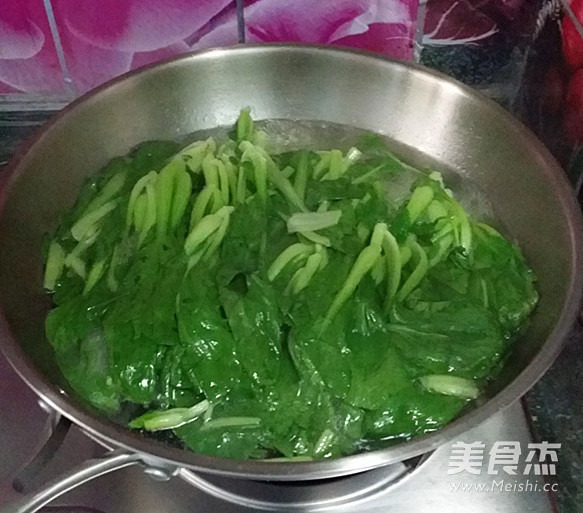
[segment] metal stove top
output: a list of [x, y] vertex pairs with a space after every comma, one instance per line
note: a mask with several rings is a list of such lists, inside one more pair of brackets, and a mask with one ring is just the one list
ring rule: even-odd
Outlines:
[[[485, 456], [479, 475], [464, 471], [450, 475], [452, 448], [450, 444], [423, 458], [419, 465], [399, 465], [347, 478], [311, 485], [280, 484], [251, 482], [196, 475], [186, 471], [166, 482], [156, 481], [139, 467], [126, 468], [99, 478], [61, 497], [45, 511], [56, 513], [181, 513], [200, 511], [234, 513], [256, 511], [311, 511], [364, 512], [396, 511], [400, 513], [459, 512], [467, 513], [518, 512], [549, 513], [553, 511], [553, 496], [544, 490], [545, 482], [542, 476], [524, 475], [526, 449], [531, 437], [521, 403], [516, 404], [457, 440], [465, 443], [484, 442]], [[48, 414], [40, 406], [35, 395], [17, 376], [4, 359], [0, 357], [0, 503], [0, 509], [20, 497], [13, 487], [13, 480], [33, 457], [49, 435], [51, 422]], [[37, 476], [24, 484], [29, 488], [34, 488], [87, 459], [102, 455], [106, 451], [74, 426], [67, 434], [63, 444]], [[501, 441], [519, 442], [523, 450], [515, 475], [508, 474], [500, 467], [496, 476], [488, 473], [487, 456], [494, 443]], [[206, 493], [196, 486], [207, 486]]]

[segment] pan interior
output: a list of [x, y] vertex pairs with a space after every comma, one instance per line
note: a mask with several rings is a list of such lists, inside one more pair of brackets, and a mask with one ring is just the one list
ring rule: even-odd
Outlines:
[[[410, 66], [362, 54], [320, 48], [283, 46], [242, 48], [183, 57], [126, 77], [73, 104], [46, 126], [28, 150], [12, 162], [12, 178], [2, 192], [0, 219], [0, 305], [6, 322], [1, 344], [14, 366], [37, 391], [111, 440], [124, 437], [124, 443], [134, 447], [141, 443], [109, 425], [76, 399], [62, 378], [44, 334], [44, 319], [51, 302], [42, 289], [42, 249], [45, 235], [55, 228], [60, 213], [72, 206], [85, 179], [114, 157], [124, 154], [141, 141], [156, 139], [184, 139], [197, 132], [231, 124], [242, 107], [250, 106], [255, 119], [266, 120], [286, 144], [307, 141], [321, 145], [347, 145], [362, 131], [382, 134], [401, 158], [419, 167], [429, 166], [443, 172], [465, 206], [494, 223], [517, 243], [537, 276], [541, 300], [529, 325], [516, 344], [501, 374], [491, 385], [490, 398], [514, 384], [512, 392], [497, 404], [505, 405], [526, 391], [547, 367], [560, 347], [560, 336], [573, 318], [580, 291], [580, 221], [561, 170], [538, 141], [501, 109], [471, 91], [435, 75]], [[399, 446], [394, 454], [387, 452], [361, 464], [361, 469], [414, 455]], [[180, 456], [184, 464], [221, 468], [221, 463], [199, 462], [193, 454]], [[413, 446], [417, 455], [446, 440], [436, 438]], [[478, 409], [491, 414], [499, 407], [487, 399]], [[151, 453], [168, 456], [160, 444], [150, 446]], [[344, 464], [333, 473], [355, 471]]]

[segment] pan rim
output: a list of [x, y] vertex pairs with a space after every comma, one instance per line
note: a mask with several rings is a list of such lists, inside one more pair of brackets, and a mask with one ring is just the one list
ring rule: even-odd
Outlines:
[[563, 171], [550, 153], [528, 129], [501, 107], [478, 92], [440, 73], [429, 70], [417, 64], [407, 63], [370, 52], [302, 44], [262, 44], [258, 45], [239, 45], [232, 47], [199, 51], [174, 58], [129, 72], [81, 96], [55, 115], [18, 149], [0, 179], [0, 217], [11, 186], [21, 173], [28, 154], [50, 129], [59, 123], [87, 101], [92, 101], [112, 88], [152, 69], [159, 70], [192, 60], [224, 58], [232, 55], [271, 52], [324, 52], [338, 58], [372, 59], [385, 65], [404, 67], [457, 88], [462, 94], [477, 98], [489, 105], [490, 110], [510, 128], [537, 148], [548, 178], [554, 185], [562, 207], [570, 236], [572, 256], [571, 268], [579, 271], [572, 274], [565, 300], [559, 320], [536, 356], [508, 386], [479, 406], [435, 432], [390, 447], [329, 460], [309, 462], [273, 462], [225, 459], [193, 453], [151, 440], [90, 412], [45, 378], [28, 357], [12, 335], [7, 321], [0, 308], [0, 348], [12, 366], [21, 377], [49, 406], [70, 419], [79, 427], [104, 444], [143, 454], [145, 459], [169, 466], [234, 477], [253, 478], [266, 478], [285, 481], [328, 478], [359, 472], [396, 462], [427, 452], [451, 440], [519, 399], [544, 373], [559, 353], [579, 310], [583, 295], [583, 241], [582, 218], [572, 190]]

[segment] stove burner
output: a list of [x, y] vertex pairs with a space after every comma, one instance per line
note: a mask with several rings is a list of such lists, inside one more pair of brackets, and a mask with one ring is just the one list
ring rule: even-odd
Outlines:
[[198, 474], [183, 468], [177, 473], [183, 480], [214, 497], [236, 505], [259, 510], [276, 511], [328, 511], [347, 506], [355, 506], [385, 492], [421, 466], [432, 453], [429, 453], [420, 457], [352, 475], [323, 480], [290, 482], [257, 481]]

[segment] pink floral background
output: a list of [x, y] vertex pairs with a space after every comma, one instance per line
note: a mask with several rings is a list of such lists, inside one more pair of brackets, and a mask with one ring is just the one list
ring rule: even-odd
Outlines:
[[65, 86], [54, 42], [52, 38], [48, 21], [44, 9], [42, 0], [20, 0], [18, 1], [0, 1], [0, 94], [20, 91], [33, 92], [62, 92]]
[[[238, 40], [235, 0], [49, 0], [59, 39], [55, 42], [43, 0], [0, 0], [0, 95], [15, 93], [82, 93], [126, 71], [191, 50], [235, 44]], [[414, 0], [250, 0], [245, 3], [245, 35], [248, 42], [287, 41], [340, 45], [366, 49], [405, 59], [412, 58], [418, 1]], [[62, 63], [58, 56], [58, 45], [62, 48]]]

